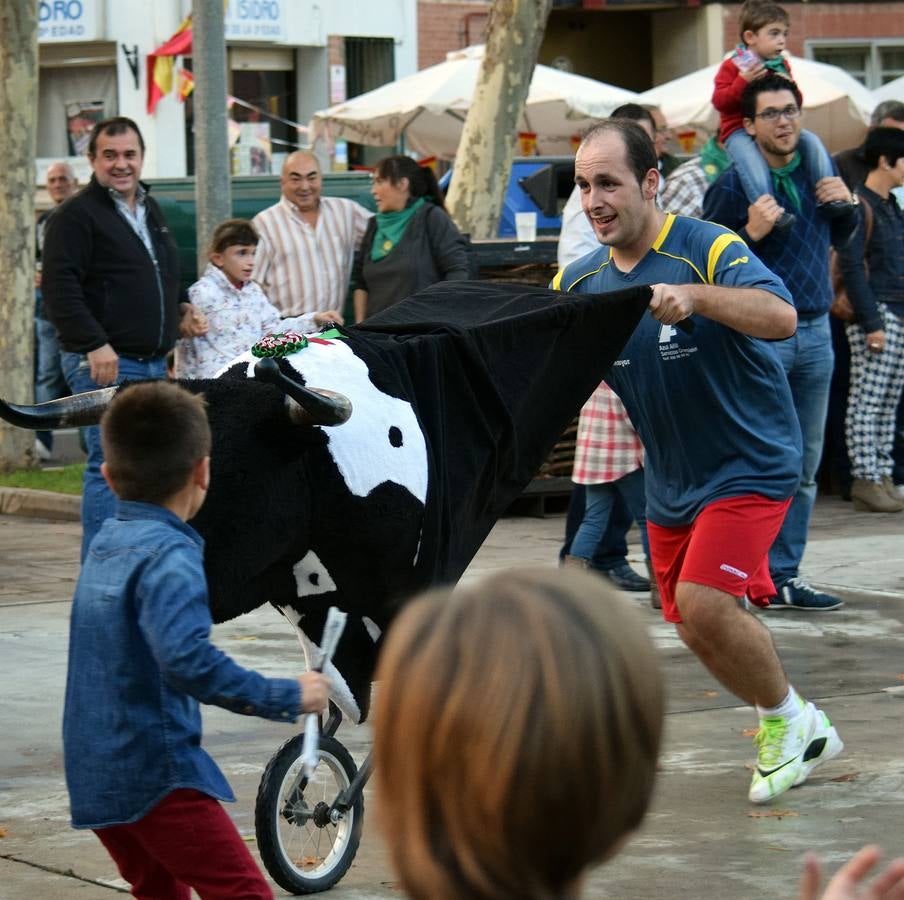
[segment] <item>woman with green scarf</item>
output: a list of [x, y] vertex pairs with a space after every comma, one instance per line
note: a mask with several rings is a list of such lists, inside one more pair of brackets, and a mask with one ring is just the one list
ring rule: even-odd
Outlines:
[[468, 264], [465, 241], [445, 210], [443, 196], [432, 170], [405, 156], [391, 156], [380, 161], [375, 168], [372, 191], [378, 210], [365, 232], [353, 272], [355, 322], [359, 322], [434, 283], [445, 280], [465, 280], [468, 276]]

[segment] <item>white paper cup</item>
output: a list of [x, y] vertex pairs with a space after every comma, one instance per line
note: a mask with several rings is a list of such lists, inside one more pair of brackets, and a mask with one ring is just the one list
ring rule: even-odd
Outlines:
[[537, 222], [537, 216], [536, 212], [529, 211], [527, 212], [515, 212], [515, 219], [517, 240], [528, 242], [536, 240]]

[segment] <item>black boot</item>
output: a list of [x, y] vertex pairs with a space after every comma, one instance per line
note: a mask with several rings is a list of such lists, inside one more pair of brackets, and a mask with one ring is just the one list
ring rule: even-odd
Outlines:
[[607, 570], [601, 570], [600, 573], [609, 579], [615, 586], [624, 591], [635, 592], [647, 592], [650, 588], [650, 584], [648, 580], [637, 573], [625, 561], [618, 566]]

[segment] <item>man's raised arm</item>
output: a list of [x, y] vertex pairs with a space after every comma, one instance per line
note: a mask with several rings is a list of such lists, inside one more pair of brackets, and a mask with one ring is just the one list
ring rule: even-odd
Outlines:
[[797, 315], [793, 306], [778, 296], [761, 288], [698, 284], [678, 285], [652, 284], [653, 293], [650, 304], [651, 315], [665, 324], [673, 325], [694, 313], [707, 317], [751, 337], [778, 340], [790, 337], [796, 331]]

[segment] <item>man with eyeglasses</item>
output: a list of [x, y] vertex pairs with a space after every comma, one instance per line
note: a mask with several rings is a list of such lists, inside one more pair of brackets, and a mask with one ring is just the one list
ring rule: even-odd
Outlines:
[[[829, 276], [829, 247], [845, 245], [858, 223], [857, 200], [839, 176], [826, 177], [811, 186], [800, 164], [801, 94], [795, 82], [774, 73], [750, 82], [742, 96], [743, 125], [771, 169], [775, 197], [764, 194], [749, 205], [734, 166], [721, 175], [705, 195], [703, 217], [735, 230], [774, 273], [780, 276], [792, 295], [798, 314], [797, 334], [774, 344], [789, 382], [803, 437], [802, 481], [769, 554], [770, 570], [777, 592], [767, 609], [833, 610], [843, 605], [842, 599], [816, 590], [800, 575], [800, 565], [806, 545], [809, 522], [816, 494], [816, 474], [822, 453], [833, 358], [828, 311], [833, 294]], [[785, 209], [795, 212], [796, 222], [779, 235], [773, 229]], [[833, 209], [834, 217], [816, 208]]]

